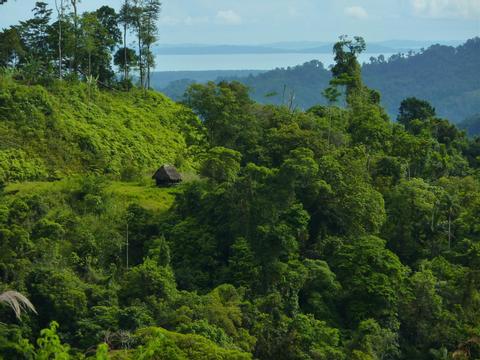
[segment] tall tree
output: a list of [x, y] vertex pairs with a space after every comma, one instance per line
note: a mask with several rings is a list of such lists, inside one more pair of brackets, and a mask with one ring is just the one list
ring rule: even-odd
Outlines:
[[146, 75], [146, 88], [150, 88], [150, 73], [151, 69], [154, 65], [154, 57], [151, 50], [151, 46], [157, 41], [158, 28], [157, 23], [161, 9], [161, 2], [158, 0], [145, 0], [143, 12], [143, 17], [142, 22], [144, 23], [143, 30], [143, 40], [145, 57]]
[[74, 73], [77, 73], [78, 69], [78, 54], [79, 32], [79, 23], [78, 8], [78, 4], [82, 1], [80, 0], [70, 0], [70, 3], [72, 7], [73, 11], [74, 36], [74, 48], [72, 60], [72, 66], [71, 66]]
[[115, 74], [112, 69], [112, 53], [115, 48], [121, 41], [121, 33], [118, 27], [118, 16], [113, 8], [107, 6], [103, 6], [93, 12], [87, 12], [82, 15], [81, 21], [82, 43], [81, 50], [85, 56], [82, 56], [80, 62], [80, 69], [84, 76], [95, 76], [101, 84], [108, 86], [113, 82]]
[[127, 48], [121, 48], [115, 53], [114, 58], [114, 64], [117, 65], [124, 75], [124, 81], [128, 82], [129, 78], [129, 73], [132, 67], [134, 67], [138, 62], [138, 57], [136, 53], [133, 49]]
[[363, 52], [366, 48], [365, 40], [361, 37], [356, 37], [352, 40], [345, 36], [341, 36], [339, 41], [335, 44], [333, 49], [335, 56], [335, 64], [332, 68], [333, 79], [331, 81], [331, 85], [336, 86], [340, 85], [346, 87], [347, 103], [351, 99], [352, 95], [362, 89], [361, 67], [356, 57]]
[[99, 26], [98, 19], [93, 12], [83, 14], [81, 21], [82, 25], [83, 41], [82, 46], [88, 54], [88, 60], [87, 75], [90, 77], [92, 74], [92, 55], [95, 50], [96, 46], [96, 32]]
[[62, 44], [63, 36], [63, 26], [64, 16], [66, 8], [64, 0], [55, 0], [55, 4], [57, 12], [58, 24], [58, 64], [59, 78], [62, 79], [63, 75], [63, 52], [62, 54], [63, 48]]
[[132, 9], [129, 0], [125, 0], [120, 11], [119, 18], [119, 22], [123, 27], [123, 64], [126, 66], [123, 66], [124, 77], [124, 81], [127, 81], [129, 78], [129, 67], [126, 65], [129, 63], [128, 58], [129, 55], [127, 47], [127, 36], [128, 28], [132, 22], [132, 16], [131, 11]]
[[28, 52], [34, 59], [43, 63], [48, 62], [50, 52], [48, 38], [48, 30], [52, 12], [52, 10], [48, 9], [48, 4], [44, 2], [36, 2], [33, 10], [34, 16], [32, 19], [22, 22], [20, 22], [20, 27], [19, 27], [22, 40], [25, 47]]
[[25, 53], [21, 40], [18, 27], [12, 27], [1, 32], [0, 33], [0, 67], [5, 67], [12, 66], [15, 68], [21, 57], [23, 57]]
[[143, 51], [144, 48], [143, 43], [144, 24], [143, 21], [144, 4], [145, 0], [132, 0], [132, 4], [130, 8], [130, 16], [132, 27], [137, 39], [138, 53], [138, 64], [140, 79], [140, 86], [144, 88], [145, 80], [145, 61]]

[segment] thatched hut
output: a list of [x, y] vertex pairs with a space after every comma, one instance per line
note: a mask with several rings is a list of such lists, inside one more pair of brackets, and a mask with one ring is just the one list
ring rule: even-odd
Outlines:
[[156, 182], [157, 186], [169, 186], [177, 184], [182, 181], [182, 176], [174, 166], [170, 165], [164, 165], [158, 169], [152, 177]]

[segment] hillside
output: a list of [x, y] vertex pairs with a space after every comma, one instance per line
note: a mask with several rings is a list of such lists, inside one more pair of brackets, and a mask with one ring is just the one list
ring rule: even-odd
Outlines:
[[[341, 36], [333, 47], [334, 63], [329, 72], [316, 60], [297, 67], [242, 78], [253, 90], [236, 80], [191, 84], [179, 104], [152, 89], [155, 47], [160, 35], [170, 40], [160, 0], [124, 1], [119, 10], [100, 1], [86, 5], [90, 11], [78, 11], [79, 0], [56, 2], [35, 2], [32, 18], [23, 21], [7, 9], [6, 14], [20, 22], [0, 31], [0, 360], [480, 360], [480, 138], [466, 135], [478, 130], [479, 37], [457, 47], [434, 46], [418, 54], [374, 59], [362, 68], [359, 60], [368, 47], [362, 36]], [[228, 19], [230, 28], [202, 37], [203, 22], [179, 21], [177, 29], [192, 38], [210, 41], [216, 36], [262, 34], [232, 11], [220, 11], [211, 26]], [[357, 6], [346, 11], [375, 26], [374, 13]], [[256, 22], [275, 31], [273, 11], [278, 4], [263, 2], [269, 20]], [[464, 131], [442, 116], [462, 117], [473, 112], [463, 124]], [[24, 6], [20, 1], [0, 0], [0, 10]], [[293, 30], [283, 26], [276, 39], [295, 39]], [[182, 74], [167, 73], [163, 80], [180, 75], [177, 92], [189, 82]], [[200, 1], [212, 13], [223, 1]], [[342, 21], [327, 11], [334, 24], [328, 31], [335, 31]], [[195, 13], [195, 7], [177, 4], [182, 13]], [[327, 105], [318, 105], [322, 92], [329, 101]], [[417, 15], [419, 30], [427, 19]], [[392, 21], [390, 5], [382, 11]], [[325, 44], [305, 44], [326, 51]], [[440, 24], [462, 24], [465, 18]], [[382, 80], [373, 88], [369, 85], [377, 77]], [[301, 26], [289, 10], [295, 28]]]
[[[448, 121], [437, 117], [430, 103], [411, 97], [402, 103], [400, 120], [394, 123], [380, 103], [379, 94], [365, 85], [355, 56], [362, 39], [344, 39], [336, 49], [338, 57], [329, 93], [345, 86], [344, 105], [316, 106], [308, 110], [256, 103], [249, 95], [249, 89], [238, 81], [192, 85], [181, 106], [157, 92], [114, 84], [116, 88], [96, 89], [89, 80], [66, 79], [31, 83], [29, 78], [6, 71], [0, 74], [1, 185], [0, 190], [0, 360], [41, 360], [52, 359], [73, 360], [427, 360], [480, 358], [480, 317], [480, 277], [478, 271], [480, 256], [480, 144]], [[184, 182], [158, 188], [148, 174], [162, 163], [174, 163], [181, 169]], [[316, 61], [292, 70], [305, 81], [324, 69]], [[286, 88], [285, 102], [295, 100]]]
[[[474, 38], [457, 47], [437, 45], [415, 54], [397, 55], [390, 58], [373, 58], [371, 63], [363, 65], [363, 74], [365, 82], [368, 86], [379, 91], [382, 95], [382, 104], [392, 117], [396, 117], [400, 102], [408, 96], [413, 96], [427, 100], [436, 108], [439, 115], [458, 123], [480, 111], [480, 73], [478, 69], [480, 62], [480, 38]], [[319, 61], [314, 60], [308, 63], [287, 69], [277, 69], [253, 76], [234, 78], [251, 88], [251, 95], [257, 102], [277, 104], [287, 103], [288, 99], [294, 95], [294, 104], [303, 109], [307, 109], [317, 104], [326, 104], [321, 92], [329, 85], [330, 73]], [[171, 83], [161, 90], [178, 101], [185, 89], [194, 81], [183, 80]]]
[[[448, 122], [429, 115], [418, 118], [408, 114], [429, 112], [429, 105], [414, 99], [405, 105], [401, 124], [393, 124], [358, 76], [349, 86], [346, 108], [318, 106], [307, 112], [256, 103], [248, 97], [248, 89], [238, 82], [192, 86], [182, 106], [157, 93], [140, 91], [89, 90], [85, 84], [63, 82], [44, 87], [1, 78], [1, 98], [3, 186], [0, 193], [0, 292], [16, 288], [30, 299], [38, 313], [23, 314], [18, 320], [7, 306], [0, 306], [0, 355], [7, 359], [45, 359], [60, 355], [67, 360], [155, 360], [218, 359], [222, 360], [359, 359], [431, 360], [429, 354], [462, 352], [476, 327], [479, 292], [474, 282], [466, 291], [463, 279], [474, 278], [479, 234], [474, 225], [480, 202], [480, 183], [478, 179], [478, 146]], [[163, 162], [175, 162], [184, 170], [196, 170], [180, 186], [160, 188], [141, 176]], [[469, 353], [480, 354], [475, 343], [467, 345]]]
[[5, 182], [48, 179], [89, 172], [114, 176], [140, 176], [153, 172], [160, 164], [171, 163], [185, 169], [191, 168], [195, 162], [192, 157], [196, 145], [200, 144], [203, 136], [198, 119], [191, 111], [158, 93], [150, 92], [145, 95], [140, 90], [129, 93], [89, 90], [86, 85], [56, 85], [47, 89], [40, 86], [22, 85], [5, 78], [0, 78], [0, 179]]
[[371, 87], [380, 91], [383, 95], [383, 104], [391, 113], [398, 108], [400, 101], [409, 96], [415, 96], [426, 100], [433, 104], [439, 115], [455, 122], [459, 122], [470, 116], [480, 112], [480, 74], [478, 70], [480, 65], [480, 37], [468, 40], [465, 44], [455, 47], [436, 45], [431, 47], [419, 54], [412, 56], [391, 58], [388, 62], [377, 61], [363, 67], [365, 82]]

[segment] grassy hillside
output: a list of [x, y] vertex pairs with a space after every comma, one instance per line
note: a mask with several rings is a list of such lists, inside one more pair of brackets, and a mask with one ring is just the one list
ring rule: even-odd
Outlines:
[[126, 94], [119, 92], [106, 92], [90, 89], [84, 84], [55, 85], [47, 89], [39, 86], [28, 86], [15, 83], [7, 78], [0, 78], [0, 179], [5, 182], [56, 179], [67, 175], [90, 172], [126, 179], [140, 177], [151, 172], [163, 163], [173, 163], [185, 171], [195, 166], [192, 157], [203, 138], [197, 117], [188, 109], [171, 101], [160, 93], [136, 91]]

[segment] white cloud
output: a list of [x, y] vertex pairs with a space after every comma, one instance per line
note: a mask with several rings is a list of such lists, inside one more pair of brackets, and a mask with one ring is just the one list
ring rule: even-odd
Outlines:
[[476, 18], [480, 20], [480, 0], [411, 0], [411, 5], [416, 16], [431, 18]]
[[219, 10], [216, 17], [218, 22], [229, 25], [238, 25], [242, 23], [242, 19], [240, 15], [238, 15], [235, 11], [231, 10]]
[[350, 17], [357, 19], [364, 19], [368, 18], [368, 14], [366, 10], [363, 7], [359, 6], [352, 6], [344, 9], [345, 14]]

